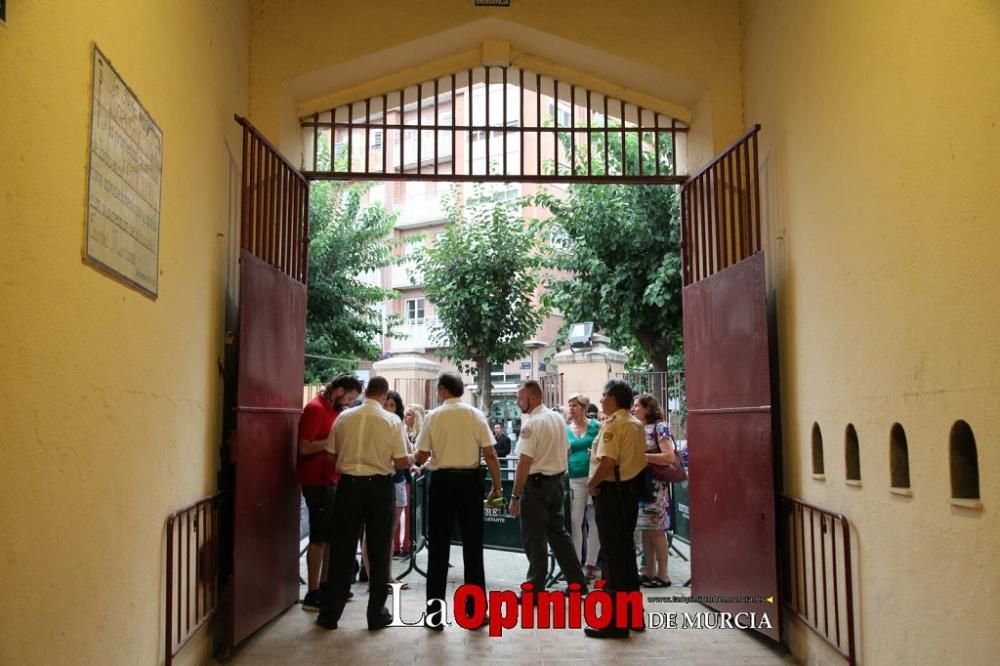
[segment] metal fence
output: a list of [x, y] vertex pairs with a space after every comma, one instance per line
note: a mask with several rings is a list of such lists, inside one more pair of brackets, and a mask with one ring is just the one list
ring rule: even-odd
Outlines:
[[808, 627], [853, 665], [856, 661], [852, 555], [849, 523], [844, 515], [826, 510], [794, 497], [782, 496], [780, 501], [782, 513], [779, 523], [782, 561], [782, 593], [784, 605]]
[[170, 666], [173, 658], [188, 641], [215, 613], [219, 604], [220, 512], [223, 493], [218, 492], [174, 512], [167, 518], [166, 531], [165, 665]]
[[686, 408], [684, 372], [671, 372], [637, 371], [633, 372], [616, 373], [616, 378], [625, 380], [637, 395], [641, 393], [648, 393], [654, 396], [660, 404], [668, 418], [675, 439], [685, 440], [687, 415]]

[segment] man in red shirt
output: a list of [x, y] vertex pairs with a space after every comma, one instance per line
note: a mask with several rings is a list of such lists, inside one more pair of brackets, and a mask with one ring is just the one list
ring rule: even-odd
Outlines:
[[320, 588], [325, 585], [328, 576], [329, 554], [329, 543], [331, 535], [331, 517], [338, 475], [325, 450], [327, 440], [337, 415], [358, 396], [363, 387], [360, 380], [352, 374], [341, 374], [330, 381], [319, 394], [305, 406], [299, 422], [297, 450], [298, 454], [296, 480], [301, 486], [309, 516], [309, 545], [307, 551], [308, 591], [303, 601], [303, 610], [319, 611], [322, 596]]

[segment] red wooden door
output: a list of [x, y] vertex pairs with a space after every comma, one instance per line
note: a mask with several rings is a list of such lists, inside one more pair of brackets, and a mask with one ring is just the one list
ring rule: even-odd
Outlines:
[[[770, 364], [763, 253], [758, 253], [683, 288], [685, 359], [686, 364], [690, 482], [692, 594], [697, 596], [756, 597], [758, 601], [716, 602], [707, 604], [719, 611], [756, 613], [756, 625], [765, 613], [772, 628], [759, 631], [778, 641], [780, 630], [775, 522], [775, 473], [772, 437]], [[744, 624], [752, 622], [744, 615]]]
[[239, 355], [236, 429], [233, 454], [235, 464], [233, 577], [231, 583], [231, 645], [235, 645], [297, 601], [298, 595], [299, 491], [294, 479], [297, 426], [302, 407], [306, 286], [243, 250], [240, 261], [240, 300]]
[[228, 589], [227, 648], [231, 648], [297, 601], [299, 573], [299, 490], [294, 477], [298, 420], [302, 409], [305, 341], [308, 183], [245, 119], [236, 117], [243, 127], [243, 181], [235, 415], [235, 429], [231, 445], [229, 477], [232, 481], [232, 547], [231, 576]]

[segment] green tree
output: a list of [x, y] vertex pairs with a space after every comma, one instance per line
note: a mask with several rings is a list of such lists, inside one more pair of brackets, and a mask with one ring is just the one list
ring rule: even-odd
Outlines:
[[324, 381], [334, 374], [356, 369], [356, 359], [376, 360], [382, 349], [376, 344], [377, 336], [383, 333], [383, 320], [377, 306], [388, 298], [396, 297], [396, 292], [363, 281], [363, 276], [393, 263], [392, 245], [389, 241], [396, 217], [387, 213], [380, 201], [363, 207], [361, 199], [372, 183], [341, 184], [325, 181], [312, 184], [310, 195], [310, 228], [308, 294], [306, 325], [306, 353], [327, 359], [306, 358], [306, 382]]
[[418, 264], [423, 273], [427, 297], [435, 306], [439, 323], [436, 335], [442, 356], [456, 362], [462, 370], [476, 372], [482, 411], [489, 413], [492, 396], [490, 365], [506, 363], [524, 356], [526, 342], [535, 335], [548, 311], [546, 307], [532, 300], [541, 283], [538, 275], [543, 263], [538, 248], [538, 231], [534, 224], [526, 223], [520, 214], [524, 201], [502, 201], [499, 196], [485, 196], [480, 204], [461, 206], [454, 192], [446, 202], [449, 224], [434, 246], [425, 249], [418, 256]]
[[[668, 357], [682, 354], [680, 235], [677, 190], [670, 186], [614, 184], [571, 184], [564, 199], [542, 192], [537, 201], [551, 212], [546, 233], [553, 247], [547, 258], [551, 267], [570, 275], [551, 284], [545, 300], [565, 314], [567, 323], [589, 321], [608, 333], [613, 346], [630, 351], [635, 365], [651, 364], [655, 371], [668, 371]], [[625, 140], [625, 162], [623, 164], [621, 134], [610, 133], [606, 164], [602, 137], [593, 138], [592, 167], [594, 174], [638, 173], [640, 136], [631, 132]], [[643, 173], [654, 173], [656, 155], [651, 132], [643, 136]], [[669, 135], [661, 133], [660, 146], [661, 173], [669, 172], [672, 150]], [[569, 135], [560, 135], [563, 148], [568, 151]], [[569, 170], [567, 164], [559, 164], [560, 174]], [[578, 170], [584, 170], [583, 159], [578, 159]]]

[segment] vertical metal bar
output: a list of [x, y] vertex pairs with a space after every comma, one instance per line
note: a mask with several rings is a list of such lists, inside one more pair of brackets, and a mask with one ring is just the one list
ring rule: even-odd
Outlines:
[[440, 123], [439, 108], [439, 77], [434, 80], [434, 95], [433, 106], [434, 124], [435, 128], [434, 133], [434, 174], [439, 175], [439, 136], [440, 132], [439, 127]]
[[813, 614], [813, 624], [818, 627], [818, 602], [816, 576], [815, 538], [815, 520], [814, 513], [810, 510], [810, 546], [812, 582]]
[[654, 174], [658, 176], [660, 175], [660, 129], [659, 120], [660, 114], [654, 110], [654, 155], [655, 165]]
[[[292, 270], [293, 256], [293, 246], [292, 242], [295, 231], [293, 223], [293, 210], [292, 206], [294, 189], [297, 181], [296, 174], [290, 169], [286, 169], [286, 185], [284, 213], [284, 228], [283, 235], [285, 272], [291, 277], [295, 277]], [[367, 139], [366, 141], [366, 156], [367, 154]]]
[[270, 206], [268, 211], [269, 237], [270, 248], [269, 251], [269, 262], [274, 266], [278, 266], [278, 211], [280, 190], [279, 189], [281, 167], [281, 163], [277, 155], [271, 151], [271, 167], [272, 169], [269, 187], [270, 193]]
[[[174, 582], [173, 570], [175, 562], [174, 555], [174, 540], [175, 516], [169, 516], [167, 523], [167, 541], [165, 613], [165, 666], [171, 665], [173, 650], [172, 651], [173, 642], [172, 629], [174, 596], [173, 592]], [[244, 146], [246, 151], [248, 129], [244, 126]]]
[[710, 172], [705, 172], [699, 180], [699, 184], [701, 189], [702, 203], [702, 237], [703, 252], [700, 279], [708, 277], [711, 273], [712, 249], [712, 237], [711, 228], [712, 224], [710, 200]]
[[452, 143], [451, 172], [454, 176], [457, 172], [458, 159], [457, 156], [457, 143], [456, 134], [457, 117], [456, 94], [456, 74], [451, 74], [451, 106], [452, 128], [450, 132]]
[[637, 105], [637, 137], [638, 173], [641, 177], [643, 174], [643, 146], [644, 142], [643, 121], [643, 108]]
[[559, 128], [559, 80], [553, 78], [553, 101], [554, 130], [553, 134], [554, 160], [554, 173], [557, 177], [559, 174]]
[[627, 164], [627, 155], [626, 148], [627, 144], [626, 133], [626, 122], [625, 118], [626, 114], [626, 104], [623, 100], [619, 100], [621, 113], [622, 146], [622, 175], [627, 175], [628, 171]]
[[416, 174], [421, 175], [422, 149], [422, 88], [423, 84], [422, 82], [417, 85], [416, 118], [417, 117], [417, 137]]
[[313, 115], [313, 169], [318, 171], [318, 146], [319, 130], [318, 126], [319, 118], [319, 114], [318, 112]]
[[[820, 513], [821, 533], [821, 559], [822, 587], [824, 603], [824, 632], [829, 636], [828, 608], [829, 606], [828, 599], [827, 581], [826, 570], [826, 516]], [[818, 625], [818, 615], [817, 617], [817, 627]]]
[[537, 168], [536, 175], [542, 176], [542, 159], [541, 155], [542, 137], [541, 127], [542, 123], [541, 106], [541, 98], [542, 98], [540, 81], [542, 77], [537, 73], [535, 74], [536, 84], [536, 119], [535, 123], [536, 131], [536, 148]]
[[354, 111], [354, 104], [353, 102], [347, 105], [348, 113], [348, 125], [347, 129], [348, 133], [347, 140], [347, 173], [354, 173], [353, 164], [353, 133], [354, 125], [353, 121]]
[[570, 81], [570, 127], [571, 149], [571, 166], [570, 175], [576, 175], [576, 169], [575, 148], [576, 146], [575, 117], [576, 104], [575, 99], [575, 92], [576, 86]]
[[799, 532], [800, 558], [801, 587], [800, 590], [800, 605], [798, 609], [804, 617], [807, 616], [808, 604], [808, 590], [806, 574], [805, 534], [804, 523], [805, 509], [800, 505], [796, 505], [799, 517]]
[[845, 593], [848, 651], [848, 664], [852, 666], [856, 663], [854, 623], [852, 567], [851, 565], [852, 559], [850, 540], [850, 533], [849, 526], [845, 518], [841, 522], [843, 529], [843, 540], [845, 559]]
[[199, 503], [195, 508], [196, 512], [195, 533], [195, 618], [196, 625], [202, 617], [201, 578], [202, 575], [200, 558], [198, 555], [201, 551], [201, 538], [203, 529], [202, 518], [202, 513], [203, 503]]
[[255, 256], [259, 256], [260, 230], [260, 214], [263, 198], [263, 157], [261, 153], [262, 147], [258, 138], [255, 135], [252, 139], [253, 153], [253, 190], [250, 195], [253, 202], [253, 212], [250, 222], [250, 234], [248, 238], [248, 243], [245, 249]]
[[249, 212], [250, 153], [251, 150], [249, 130], [246, 126], [243, 127], [242, 146], [241, 179], [241, 217], [240, 236], [239, 243], [241, 248], [245, 242], [248, 235], [249, 221]]
[[724, 156], [721, 164], [723, 173], [723, 186], [722, 197], [726, 223], [727, 266], [741, 259], [737, 249], [735, 224], [733, 220], [733, 186], [731, 154]]
[[520, 152], [520, 166], [519, 175], [523, 177], [525, 168], [525, 119], [526, 115], [524, 95], [524, 72], [523, 68], [519, 68], [519, 101], [518, 124]]
[[269, 182], [271, 163], [271, 156], [264, 145], [261, 145], [261, 180], [260, 184], [261, 192], [261, 207], [258, 213], [259, 236], [257, 256], [263, 260], [267, 261], [268, 243], [268, 225], [269, 195], [270, 193]]
[[741, 143], [734, 152], [735, 156], [735, 180], [734, 185], [737, 195], [737, 205], [736, 216], [739, 234], [739, 241], [740, 253], [742, 257], [749, 257], [746, 229], [745, 201], [744, 178], [745, 161], [743, 159], [743, 149], [744, 145]]
[[502, 120], [503, 124], [502, 135], [502, 146], [503, 152], [502, 169], [504, 177], [508, 175], [507, 152], [507, 67], [502, 67], [502, 82], [503, 88], [502, 101], [503, 105]]
[[382, 94], [382, 143], [381, 147], [382, 157], [382, 172], [383, 174], [387, 173], [387, 155], [389, 142], [387, 133], [388, 129], [387, 124], [388, 126], [388, 94]]
[[364, 167], [365, 173], [370, 173], [371, 129], [370, 98], [365, 98], [365, 118], [364, 141]]
[[671, 168], [672, 170], [671, 175], [677, 175], [677, 163], [676, 165], [677, 157], [676, 134], [676, 119], [671, 118], [671, 145], [670, 149], [671, 155]]
[[604, 175], [607, 176], [611, 174], [609, 158], [609, 125], [608, 102], [608, 98], [606, 94], [603, 97], [604, 119]]
[[713, 202], [716, 239], [716, 263], [714, 272], [718, 272], [725, 267], [725, 243], [722, 198], [722, 188], [720, 183], [721, 175], [721, 167], [718, 163], [712, 167]]
[[468, 69], [468, 91], [467, 95], [468, 99], [467, 140], [469, 168], [468, 175], [472, 176], [474, 172], [473, 159], [473, 121], [474, 117], [473, 100], [473, 68]]
[[[309, 188], [308, 184], [303, 183], [300, 187], [302, 201], [300, 207], [300, 226], [302, 239], [300, 253], [301, 251], [301, 282], [308, 285], [308, 259], [309, 237]], [[385, 141], [383, 135], [383, 147]]]
[[490, 98], [491, 76], [491, 66], [485, 66], [485, 109], [484, 113], [485, 137], [485, 174], [490, 176], [491, 170], [491, 153], [490, 149], [491, 129]]
[[688, 285], [687, 272], [689, 263], [687, 255], [687, 242], [688, 236], [687, 232], [688, 214], [688, 187], [682, 187], [680, 191], [681, 223], [681, 233], [680, 246], [682, 265], [681, 269], [682, 279], [682, 286]]
[[753, 188], [754, 206], [754, 222], [753, 226], [754, 234], [754, 252], [758, 251], [762, 248], [761, 233], [760, 205], [759, 186], [759, 173], [758, 154], [757, 131], [752, 135], [753, 157], [753, 171], [752, 175], [754, 184]]
[[592, 122], [592, 91], [588, 89], [586, 91], [586, 109], [587, 117], [586, 121], [587, 135], [587, 175], [592, 176], [592, 130], [591, 126]]
[[399, 131], [400, 159], [399, 174], [405, 173], [405, 138], [406, 134], [405, 111], [405, 100], [404, 87], [399, 90], [400, 101], [399, 106], [399, 119], [398, 123], [400, 128]]
[[184, 604], [186, 611], [185, 636], [190, 631], [191, 623], [191, 609], [190, 598], [191, 580], [190, 535], [191, 531], [190, 518], [190, 511], [184, 511], [185, 533], [185, 552], [183, 560], [186, 564], [185, 569], [186, 573], [185, 578], [185, 583]]
[[835, 619], [835, 627], [836, 643], [839, 648], [841, 645], [839, 609], [839, 591], [838, 578], [836, 538], [835, 523], [840, 521], [831, 516], [831, 527], [830, 531], [831, 539], [831, 550], [833, 599], [833, 603]]

